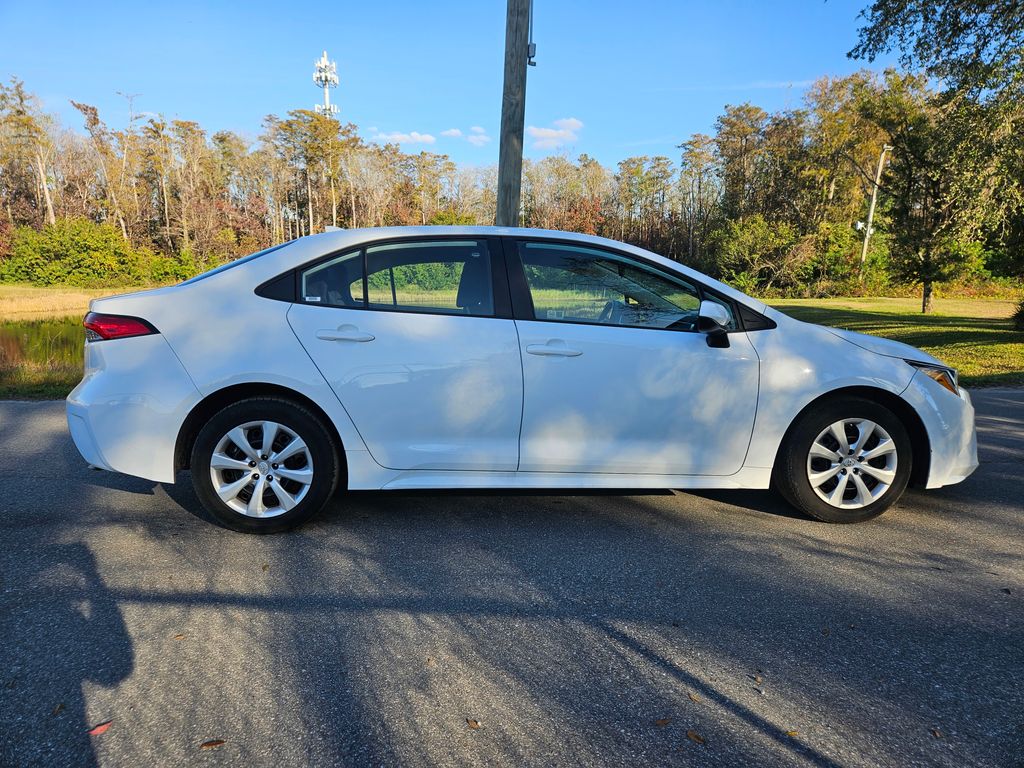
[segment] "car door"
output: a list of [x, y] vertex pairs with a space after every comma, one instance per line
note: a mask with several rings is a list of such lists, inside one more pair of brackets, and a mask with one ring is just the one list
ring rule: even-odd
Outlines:
[[702, 298], [720, 303], [733, 313], [731, 303], [672, 273], [623, 254], [565, 241], [507, 240], [506, 244], [524, 371], [524, 402], [519, 471], [726, 475], [739, 471], [750, 441], [758, 394], [758, 359], [745, 333], [737, 330], [728, 334], [728, 347], [710, 346], [706, 335], [697, 330], [698, 307]]
[[511, 315], [499, 240], [447, 238], [387, 242], [332, 256], [299, 272], [299, 302], [289, 310], [288, 319], [296, 335], [336, 393], [377, 463], [392, 469], [477, 470], [516, 470], [522, 402], [522, 374], [517, 335]]

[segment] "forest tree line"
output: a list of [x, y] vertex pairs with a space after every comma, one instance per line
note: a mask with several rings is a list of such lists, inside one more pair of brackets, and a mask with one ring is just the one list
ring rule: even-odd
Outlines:
[[[705, 271], [750, 292], [825, 295], [879, 292], [900, 286], [922, 286], [926, 310], [934, 283], [959, 280], [1015, 283], [1024, 272], [1024, 154], [1019, 56], [996, 72], [950, 71], [951, 55], [941, 59], [942, 73], [907, 47], [905, 69], [821, 78], [808, 89], [800, 106], [771, 113], [751, 103], [726, 106], [709, 134], [695, 134], [680, 143], [678, 156], [629, 156], [612, 169], [585, 155], [548, 157], [523, 163], [522, 225], [601, 235], [633, 243]], [[270, 245], [323, 230], [324, 226], [356, 227], [423, 224], [490, 224], [494, 221], [496, 168], [459, 165], [442, 153], [404, 153], [398, 145], [366, 142], [356, 126], [306, 109], [266, 118], [256, 141], [228, 131], [211, 133], [195, 122], [136, 115], [130, 99], [127, 126], [112, 129], [92, 105], [72, 101], [82, 123], [71, 128], [43, 110], [22, 82], [14, 78], [0, 89], [0, 281], [87, 284], [163, 282], [183, 278]], [[890, 45], [894, 18], [869, 16], [857, 54], [869, 59]], [[862, 252], [870, 199], [878, 169], [882, 168], [870, 248]], [[877, 0], [870, 12], [908, 15], [916, 0]]]

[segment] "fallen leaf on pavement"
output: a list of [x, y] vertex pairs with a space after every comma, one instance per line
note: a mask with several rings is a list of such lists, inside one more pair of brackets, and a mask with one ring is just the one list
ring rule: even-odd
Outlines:
[[429, 667], [435, 667], [436, 665], [436, 660], [432, 657], [427, 657], [426, 661], [426, 665]]
[[218, 748], [224, 745], [225, 741], [221, 739], [214, 739], [202, 743], [200, 746], [200, 749], [213, 749]]
[[685, 733], [689, 739], [694, 742], [702, 745], [706, 743], [705, 739], [700, 734], [693, 730], [689, 730]]
[[821, 631], [822, 635], [826, 637], [830, 635], [830, 630], [828, 627], [824, 627]]
[[798, 735], [798, 731], [794, 730], [790, 730], [786, 732], [787, 736], [793, 738], [791, 737], [795, 737]]
[[654, 721], [654, 724], [658, 727], [662, 727], [666, 726], [670, 723], [671, 719], [669, 718], [662, 718]]
[[59, 703], [52, 709], [52, 715], [54, 716], [59, 715], [63, 711], [64, 707], [64, 703]]
[[702, 698], [698, 695], [694, 693], [690, 693], [689, 692], [688, 697], [692, 702], [696, 703], [700, 703]]
[[1002, 588], [1002, 590], [1000, 590], [1006, 594], [1012, 594], [1012, 590], [1009, 588]]
[[112, 725], [112, 721], [107, 721], [97, 725], [88, 731], [88, 734], [96, 736], [101, 735], [107, 731]]
[[186, 635], [182, 633], [181, 633], [174, 635], [173, 639], [179, 641], [185, 639]]
[[477, 720], [468, 718], [467, 717], [466, 722], [470, 729], [480, 729], [480, 724]]
[[943, 738], [943, 733], [937, 728], [931, 728], [930, 731], [934, 738], [939, 739]]
[[763, 678], [759, 675], [753, 675], [751, 676], [755, 683], [759, 685], [763, 682]]
[[267, 563], [263, 563], [261, 568], [263, 572], [267, 572], [269, 569], [269, 564]]

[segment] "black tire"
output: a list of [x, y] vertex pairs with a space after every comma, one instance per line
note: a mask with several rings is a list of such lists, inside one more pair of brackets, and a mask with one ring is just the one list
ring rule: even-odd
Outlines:
[[[842, 396], [823, 402], [805, 410], [792, 425], [780, 449], [773, 475], [774, 484], [788, 502], [801, 511], [819, 520], [831, 523], [855, 523], [869, 520], [881, 514], [900, 498], [905, 490], [911, 473], [913, 457], [910, 438], [901, 420], [889, 409], [873, 401], [859, 397]], [[840, 508], [823, 499], [815, 491], [808, 476], [808, 457], [813, 443], [823, 431], [836, 422], [855, 422], [864, 419], [874, 422], [884, 430], [895, 444], [896, 463], [894, 477], [888, 488], [877, 500], [858, 508]], [[858, 476], [867, 483], [877, 482], [857, 468]], [[812, 464], [815, 470], [829, 466], [831, 461], [824, 465]], [[858, 493], [855, 488], [843, 492], [849, 495]], [[841, 471], [843, 475], [855, 472], [851, 469]], [[827, 493], [830, 488], [826, 484], [822, 489]], [[833, 485], [830, 490], [839, 490]]]
[[[191, 469], [194, 488], [205, 509], [223, 526], [244, 533], [268, 534], [287, 530], [302, 524], [325, 507], [338, 485], [342, 475], [338, 449], [327, 428], [317, 416], [298, 403], [277, 397], [252, 397], [227, 406], [213, 416], [197, 435], [191, 455]], [[308, 450], [299, 457], [298, 471], [305, 469], [311, 458], [312, 480], [303, 491], [301, 483], [293, 486], [302, 496], [294, 507], [270, 517], [251, 517], [222, 500], [215, 489], [211, 466], [214, 451], [222, 440], [231, 430], [242, 425], [262, 421], [274, 422], [283, 427], [281, 440], [291, 439], [286, 430], [301, 438]], [[280, 476], [272, 480], [265, 478], [266, 488], [260, 499], [268, 499], [279, 508], [284, 507], [273, 493], [275, 480], [284, 490], [284, 482]], [[249, 471], [228, 470], [220, 475], [225, 483], [229, 479], [240, 483]], [[240, 492], [233, 502], [244, 504], [246, 490], [250, 499], [256, 486], [255, 481]], [[246, 432], [250, 441], [258, 442], [263, 429], [251, 426]], [[273, 469], [268, 469], [268, 477], [272, 477]]]

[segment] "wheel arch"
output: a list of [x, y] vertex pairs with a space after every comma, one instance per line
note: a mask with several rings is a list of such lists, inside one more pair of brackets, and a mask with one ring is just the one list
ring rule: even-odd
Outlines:
[[253, 397], [276, 397], [294, 402], [304, 407], [321, 420], [328, 432], [338, 453], [343, 479], [347, 476], [346, 456], [343, 442], [335, 423], [317, 403], [305, 395], [290, 388], [279, 385], [260, 382], [251, 382], [228, 386], [211, 393], [198, 402], [186, 416], [178, 433], [175, 449], [175, 471], [189, 469], [192, 450], [197, 436], [203, 425], [215, 414], [222, 409], [241, 400]]
[[806, 405], [792, 420], [780, 443], [772, 467], [779, 467], [779, 457], [787, 444], [794, 426], [805, 413], [830, 400], [846, 396], [853, 396], [871, 400], [888, 408], [900, 419], [910, 436], [912, 456], [912, 468], [909, 484], [913, 487], [925, 487], [930, 470], [931, 453], [929, 437], [924, 423], [912, 405], [898, 395], [880, 388], [867, 386], [849, 386], [832, 390], [819, 396]]

